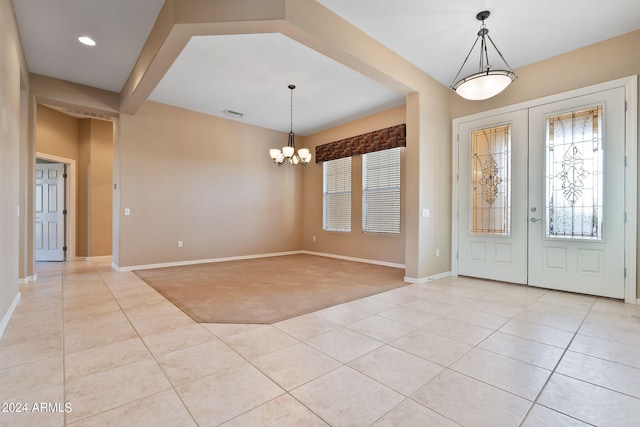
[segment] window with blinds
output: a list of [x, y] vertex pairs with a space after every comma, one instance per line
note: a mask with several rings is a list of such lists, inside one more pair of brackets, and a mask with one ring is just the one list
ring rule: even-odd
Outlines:
[[364, 154], [363, 158], [363, 232], [400, 234], [400, 147]]
[[351, 232], [351, 156], [339, 159], [333, 160], [323, 162], [323, 230], [327, 231], [346, 232]]

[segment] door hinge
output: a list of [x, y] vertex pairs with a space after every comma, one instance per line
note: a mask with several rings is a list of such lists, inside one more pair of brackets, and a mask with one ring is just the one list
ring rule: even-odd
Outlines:
[[626, 168], [627, 164], [627, 158], [625, 155], [624, 160], [624, 165]]
[[628, 277], [627, 276], [627, 270], [628, 269], [624, 268], [624, 278]]
[[626, 224], [627, 220], [627, 214], [625, 211], [624, 216], [624, 221]]
[[63, 248], [63, 251], [67, 251], [67, 246], [63, 246], [62, 250]]

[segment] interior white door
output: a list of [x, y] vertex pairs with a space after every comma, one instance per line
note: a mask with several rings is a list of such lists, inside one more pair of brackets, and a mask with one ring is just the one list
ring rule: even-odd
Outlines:
[[64, 223], [64, 181], [63, 177], [64, 171], [64, 164], [36, 164], [35, 207], [35, 248], [37, 261], [65, 261], [64, 247], [65, 230]]
[[559, 102], [551, 103], [530, 109], [529, 166], [529, 284], [535, 286], [616, 298], [624, 298], [624, 224], [625, 220], [624, 199], [625, 169], [625, 88], [617, 88]]
[[526, 109], [462, 123], [458, 125], [458, 186], [458, 274], [522, 284], [527, 283], [527, 217], [526, 213], [528, 113]]

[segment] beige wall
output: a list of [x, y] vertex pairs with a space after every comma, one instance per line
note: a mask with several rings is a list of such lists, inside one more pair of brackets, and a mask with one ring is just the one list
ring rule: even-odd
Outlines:
[[[121, 114], [117, 129], [115, 162], [118, 168], [116, 197], [119, 201], [119, 247], [114, 249], [114, 261], [119, 267], [295, 251], [301, 249], [303, 168], [275, 167], [268, 155], [269, 148], [282, 146], [286, 142], [287, 134], [147, 101], [134, 116]], [[125, 207], [131, 210], [131, 216], [123, 216]], [[184, 242], [184, 248], [177, 248], [178, 239]]]
[[20, 207], [19, 244], [19, 278], [25, 282], [34, 280], [36, 275], [35, 266], [35, 243], [33, 226], [35, 213], [34, 198], [31, 190], [35, 185], [35, 162], [33, 161], [35, 154], [34, 121], [35, 102], [28, 89], [24, 87], [21, 90], [20, 146], [20, 182], [19, 187]]
[[21, 156], [20, 144], [21, 136], [21, 105], [21, 71], [27, 71], [23, 55], [11, 0], [0, 0], [0, 202], [0, 335], [3, 331], [7, 313], [18, 294], [20, 237], [19, 233], [20, 225], [18, 209], [21, 205], [19, 192], [20, 184], [20, 172]]
[[[405, 169], [405, 155], [406, 149], [402, 149], [401, 162], [402, 180], [401, 235], [388, 235], [362, 232], [362, 156], [352, 157], [352, 229], [350, 233], [331, 232], [323, 231], [323, 163], [315, 163], [315, 150], [316, 146], [399, 124], [405, 123], [405, 107], [403, 106], [331, 129], [305, 137], [305, 146], [309, 148], [314, 155], [312, 162], [304, 170], [304, 207], [303, 246], [304, 250], [405, 265], [405, 238], [406, 226], [404, 213], [406, 208], [405, 201], [406, 174]], [[312, 240], [316, 235], [316, 241]]]
[[76, 220], [76, 251], [75, 255], [78, 257], [89, 257], [90, 251], [90, 219], [91, 213], [89, 204], [91, 199], [91, 156], [90, 152], [91, 148], [91, 122], [88, 120], [77, 120], [77, 138], [76, 142], [77, 152], [77, 185], [76, 189], [77, 199], [76, 207], [77, 211]]
[[[304, 171], [273, 167], [265, 153], [271, 146], [282, 146], [283, 134], [146, 101], [134, 115], [122, 114], [116, 123], [114, 181], [119, 185], [115, 192], [115, 221], [119, 231], [113, 248], [115, 263], [121, 267], [296, 250], [301, 248], [406, 264], [408, 277], [420, 280], [450, 270], [451, 235], [451, 119], [637, 73], [639, 60], [640, 31], [516, 70], [520, 79], [503, 94], [484, 102], [467, 102], [364, 34], [334, 16], [313, 1], [280, 2], [286, 12], [283, 19], [290, 23], [282, 27], [284, 34], [406, 94], [407, 148], [404, 150], [403, 235], [401, 238], [372, 244], [374, 238], [390, 236], [352, 236], [341, 243], [339, 237], [316, 232], [321, 229], [321, 187], [318, 190], [318, 167], [313, 163]], [[79, 105], [110, 113], [117, 110], [118, 95], [42, 77], [31, 76], [36, 95], [65, 105]], [[153, 74], [143, 90], [124, 90], [125, 103], [133, 111], [179, 52], [178, 45], [187, 39], [190, 18], [174, 28], [184, 40], [166, 48], [170, 54], [147, 45], [141, 57], [153, 62], [146, 70], [144, 60], [137, 65], [131, 81]], [[379, 129], [377, 122], [393, 121], [390, 117], [402, 116], [399, 109], [310, 136], [297, 142], [311, 145], [360, 133], [359, 129]], [[222, 26], [198, 27], [204, 33], [224, 32]], [[252, 2], [233, 4], [239, 17], [247, 13], [242, 6]], [[206, 8], [210, 20], [218, 16], [213, 5]], [[174, 8], [188, 8], [185, 2], [168, 2]], [[422, 218], [420, 212], [429, 208], [432, 217]], [[123, 208], [131, 208], [131, 216], [123, 216]], [[184, 240], [184, 248], [177, 249], [176, 240]], [[404, 237], [404, 251], [396, 245]], [[240, 25], [237, 32], [250, 31]]]
[[112, 243], [112, 206], [113, 130], [113, 122], [94, 119], [78, 119], [45, 106], [38, 104], [36, 120], [36, 152], [43, 153], [76, 161], [76, 193], [75, 256], [80, 257], [91, 257], [111, 255]]
[[78, 160], [78, 119], [39, 104], [37, 107], [36, 138], [36, 151], [72, 160]]
[[[640, 55], [638, 51], [640, 44], [640, 30], [627, 34], [515, 70], [518, 77], [517, 81], [501, 94], [487, 101], [475, 102], [467, 101], [452, 93], [451, 98], [451, 114], [452, 118], [462, 117], [467, 115], [513, 104], [571, 90], [628, 76], [640, 74]], [[640, 276], [637, 287], [640, 297]]]
[[113, 194], [112, 190], [113, 176], [113, 124], [109, 121], [90, 119], [80, 119], [78, 125], [78, 192], [77, 257], [94, 257], [112, 255], [112, 206]]
[[[407, 142], [405, 167], [408, 185], [405, 190], [405, 263], [407, 280], [420, 281], [450, 270], [450, 232], [451, 204], [441, 202], [450, 200], [450, 147], [449, 90], [409, 62], [335, 14], [314, 0], [249, 0], [200, 2], [196, 8], [189, 2], [167, 0], [130, 76], [121, 94], [120, 107], [123, 113], [134, 114], [174, 61], [191, 36], [278, 32], [376, 81], [405, 95], [412, 102], [407, 102]], [[432, 218], [421, 218], [418, 213], [424, 208], [432, 209]], [[124, 146], [127, 136], [123, 133], [118, 137]], [[441, 256], [436, 258], [435, 251], [441, 249]], [[446, 156], [445, 161], [436, 155]], [[121, 242], [120, 249], [127, 247]]]
[[113, 194], [113, 123], [109, 121], [90, 119], [84, 119], [80, 121], [88, 121], [91, 127], [90, 152], [90, 226], [89, 230], [90, 242], [88, 256], [93, 257], [112, 255], [112, 216]]

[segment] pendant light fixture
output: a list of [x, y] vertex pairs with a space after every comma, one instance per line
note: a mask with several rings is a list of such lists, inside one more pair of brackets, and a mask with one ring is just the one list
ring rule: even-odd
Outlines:
[[[490, 15], [490, 11], [483, 11], [476, 14], [476, 19], [482, 22], [477, 38], [457, 74], [451, 87], [455, 92], [464, 98], [471, 100], [482, 100], [490, 98], [501, 92], [513, 82], [517, 77], [502, 55], [489, 35], [489, 31], [484, 22]], [[458, 79], [461, 73], [478, 42], [480, 41], [480, 56], [478, 72], [474, 73], [462, 78]], [[507, 69], [493, 69], [489, 61], [487, 38], [503, 62]]]
[[297, 87], [294, 85], [289, 85], [288, 87], [291, 92], [290, 112], [291, 114], [291, 124], [287, 146], [282, 147], [282, 149], [270, 149], [269, 152], [270, 156], [277, 165], [280, 166], [286, 161], [287, 161], [294, 166], [299, 163], [305, 166], [309, 163], [312, 156], [308, 148], [302, 148], [295, 152], [295, 138], [293, 130], [293, 90]]

